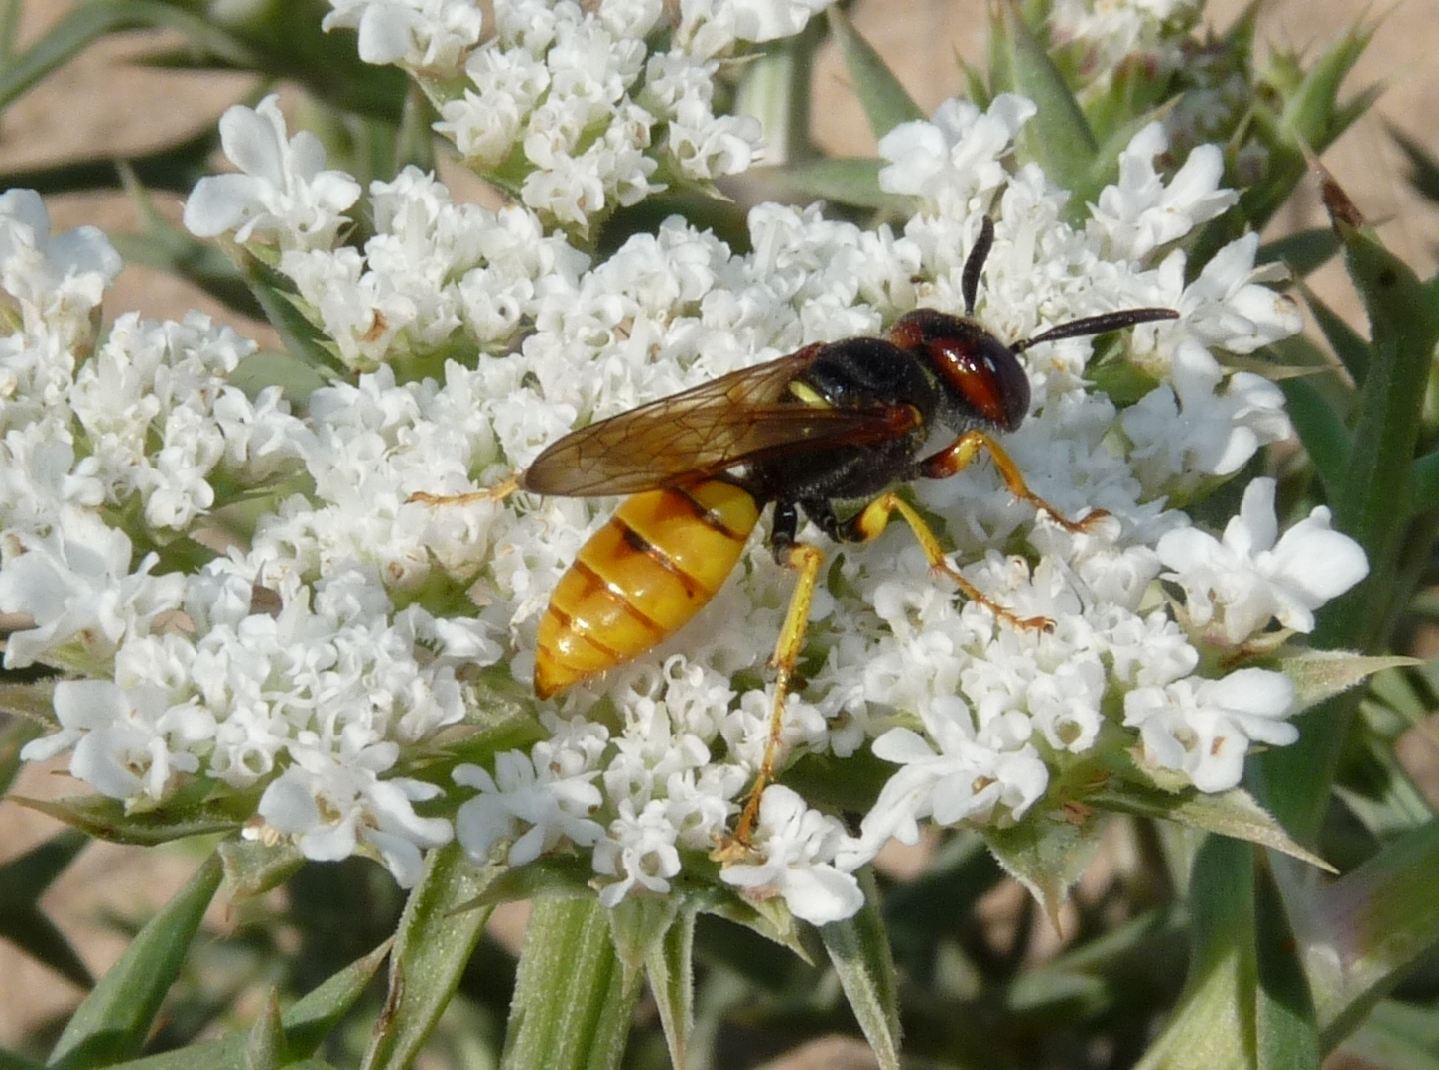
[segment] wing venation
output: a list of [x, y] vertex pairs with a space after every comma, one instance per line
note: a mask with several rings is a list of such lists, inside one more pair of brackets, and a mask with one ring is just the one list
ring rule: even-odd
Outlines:
[[573, 432], [547, 448], [523, 474], [523, 487], [539, 493], [572, 496], [626, 494], [689, 481], [796, 450], [808, 452], [839, 444], [860, 444], [897, 437], [913, 426], [907, 406], [881, 405], [839, 409], [807, 404], [791, 394], [789, 385], [808, 367], [823, 346], [812, 345], [787, 356], [728, 374]]

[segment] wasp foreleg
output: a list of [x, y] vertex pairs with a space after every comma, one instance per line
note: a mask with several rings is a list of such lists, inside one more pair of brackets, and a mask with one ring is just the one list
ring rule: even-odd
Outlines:
[[1048, 513], [1055, 521], [1067, 530], [1077, 533], [1088, 531], [1098, 522], [1109, 515], [1104, 509], [1094, 509], [1079, 521], [1069, 520], [1053, 506], [1030, 489], [1018, 466], [994, 438], [982, 431], [970, 429], [944, 449], [919, 462], [919, 474], [928, 478], [942, 479], [954, 475], [968, 466], [982, 449], [989, 453], [1007, 487], [1013, 495]]

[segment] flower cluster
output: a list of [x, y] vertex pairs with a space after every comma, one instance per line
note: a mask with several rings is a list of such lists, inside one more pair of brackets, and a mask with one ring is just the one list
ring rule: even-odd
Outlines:
[[[761, 205], [749, 212], [749, 253], [675, 218], [597, 262], [568, 242], [547, 207], [456, 205], [436, 179], [411, 170], [368, 191], [375, 232], [362, 253], [333, 246], [351, 197], [346, 179], [282, 127], [271, 104], [226, 119], [244, 179], [196, 189], [191, 224], [271, 253], [351, 372], [291, 406], [273, 390], [248, 396], [229, 382], [247, 347], [199, 319], [157, 326], [125, 318], [89, 353], [90, 317], [115, 258], [96, 236], [51, 241], [31, 199], [0, 200], [0, 278], [23, 312], [0, 352], [0, 380], [24, 386], [0, 407], [0, 609], [33, 619], [9, 641], [7, 665], [43, 661], [90, 675], [56, 687], [57, 733], [29, 746], [28, 758], [71, 750], [71, 773], [132, 806], [154, 805], [191, 774], [261, 792], [255, 831], [288, 837], [311, 859], [377, 856], [408, 884], [425, 850], [455, 837], [474, 858], [520, 866], [553, 851], [582, 851], [604, 903], [668, 891], [724, 837], [763, 755], [773, 692], [764, 667], [793, 583], [758, 539], [700, 620], [641, 659], [573, 688], [543, 708], [541, 741], [458, 766], [443, 784], [409, 775], [406, 761], [529, 685], [538, 616], [607, 504], [530, 496], [444, 506], [411, 499], [492, 484], [569, 429], [814, 342], [876, 332], [915, 306], [963, 310], [963, 269], [986, 213], [995, 227], [975, 315], [1002, 339], [1028, 338], [1052, 324], [1129, 307], [1173, 307], [1180, 318], [1135, 328], [1097, 354], [1093, 337], [1026, 348], [1033, 409], [1006, 445], [1034, 489], [1070, 517], [1100, 506], [1110, 517], [1074, 533], [1007, 493], [987, 464], [913, 487], [919, 504], [960, 551], [953, 561], [981, 591], [1020, 614], [1051, 617], [1054, 630], [1019, 629], [956, 597], [902, 530], [837, 556], [816, 594], [805, 653], [807, 687], [786, 702], [782, 754], [873, 752], [898, 767], [854, 836], [782, 784], [765, 793], [748, 856], [722, 866], [719, 878], [752, 899], [778, 896], [809, 922], [841, 919], [860, 905], [853, 872], [893, 836], [912, 840], [922, 821], [1006, 827], [1051, 804], [1058, 773], [1124, 749], [1159, 777], [1212, 791], [1234, 786], [1248, 746], [1290, 741], [1293, 691], [1284, 675], [1252, 666], [1228, 672], [1223, 658], [1279, 626], [1305, 631], [1317, 606], [1363, 576], [1363, 557], [1320, 510], [1280, 537], [1269, 484], [1256, 480], [1222, 543], [1195, 529], [1178, 506], [1288, 432], [1278, 391], [1218, 360], [1297, 330], [1294, 306], [1257, 282], [1252, 239], [1233, 242], [1189, 281], [1175, 241], [1230, 203], [1213, 150], [1200, 150], [1167, 182], [1153, 166], [1167, 144], [1158, 126], [1140, 132], [1083, 229], [1064, 222], [1065, 195], [1035, 167], [1005, 161], [1033, 105], [1002, 95], [985, 111], [955, 101], [884, 139], [884, 188], [912, 199], [915, 215], [899, 230], [833, 221], [817, 210]], [[416, 65], [445, 62], [455, 3], [337, 3], [375, 49]], [[639, 19], [648, 5], [545, 6], [548, 21], [522, 33], [514, 5], [499, 5], [498, 44], [469, 54], [547, 61], [556, 47], [591, 49], [619, 10]], [[691, 49], [706, 36], [790, 29], [809, 4], [681, 4]], [[1131, 362], [1156, 385], [1124, 409], [1086, 381], [1095, 360]], [[1185, 597], [1173, 610], [1160, 598], [1162, 580]], [[602, 112], [622, 112], [623, 77]], [[630, 70], [625, 55], [606, 56], [605, 72]]]
[[496, 5], [491, 35], [482, 35], [480, 5], [474, 0], [334, 0], [325, 26], [357, 27], [361, 58], [373, 63], [398, 63], [427, 75], [425, 82], [442, 116], [435, 129], [453, 142], [468, 165], [510, 189], [546, 223], [583, 234], [617, 207], [632, 205], [676, 182], [703, 186], [746, 169], [761, 146], [761, 128], [753, 118], [716, 113], [714, 96], [719, 63], [741, 44], [762, 42], [798, 32], [809, 18], [832, 0], [687, 0], [670, 8], [661, 0], [612, 0], [592, 5], [566, 0], [518, 0]]
[[1049, 15], [1049, 28], [1057, 43], [1078, 45], [1085, 51], [1085, 69], [1090, 78], [1104, 80], [1126, 59], [1140, 58], [1162, 71], [1174, 70], [1181, 64], [1183, 36], [1198, 20], [1204, 0], [1054, 0]]

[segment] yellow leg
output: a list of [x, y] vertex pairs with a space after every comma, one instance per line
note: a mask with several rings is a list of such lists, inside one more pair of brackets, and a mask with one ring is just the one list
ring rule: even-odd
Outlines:
[[1007, 487], [1013, 495], [1048, 513], [1055, 521], [1067, 530], [1077, 533], [1090, 530], [1096, 523], [1109, 515], [1104, 509], [1094, 509], [1079, 521], [1069, 520], [1054, 507], [1030, 489], [1018, 466], [994, 438], [979, 430], [972, 430], [963, 434], [949, 446], [921, 462], [921, 474], [933, 478], [945, 478], [958, 472], [969, 465], [981, 450], [988, 452]]
[[522, 473], [514, 472], [494, 486], [477, 491], [451, 495], [438, 495], [420, 491], [411, 494], [406, 498], [406, 503], [423, 503], [431, 506], [452, 505], [467, 505], [485, 501], [502, 501], [517, 490]]
[[1014, 627], [1025, 629], [1051, 630], [1055, 624], [1049, 617], [1021, 617], [984, 594], [949, 563], [936, 535], [917, 511], [891, 490], [870, 503], [851, 521], [851, 533], [857, 540], [870, 541], [878, 537], [887, 525], [892, 513], [897, 512], [911, 528], [931, 567], [949, 577], [967, 598], [985, 606], [999, 618]]
[[782, 735], [784, 706], [792, 683], [796, 664], [803, 647], [813, 597], [824, 560], [824, 552], [809, 544], [797, 543], [789, 548], [784, 564], [797, 571], [798, 577], [771, 661], [777, 673], [766, 744], [759, 770], [739, 818], [733, 838], [716, 852], [716, 857], [724, 861], [733, 860], [748, 848], [750, 836], [757, 818], [762, 794], [774, 777], [774, 765]]

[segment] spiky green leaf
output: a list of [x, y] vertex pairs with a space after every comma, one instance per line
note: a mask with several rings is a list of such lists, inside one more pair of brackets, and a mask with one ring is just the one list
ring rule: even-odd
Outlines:
[[136, 1055], [150, 1032], [164, 996], [177, 977], [208, 906], [221, 881], [222, 869], [218, 857], [212, 854], [197, 870], [186, 885], [146, 923], [117, 961], [74, 1011], [50, 1056], [49, 1066], [66, 1070], [105, 1066]]
[[396, 936], [390, 963], [388, 994], [384, 1013], [377, 1019], [362, 1065], [363, 1070], [398, 1070], [412, 1065], [452, 997], [473, 950], [483, 934], [490, 912], [487, 908], [463, 908], [463, 904], [474, 901], [494, 875], [492, 870], [481, 870], [468, 861], [458, 842], [429, 853], [422, 877], [408, 897]]

